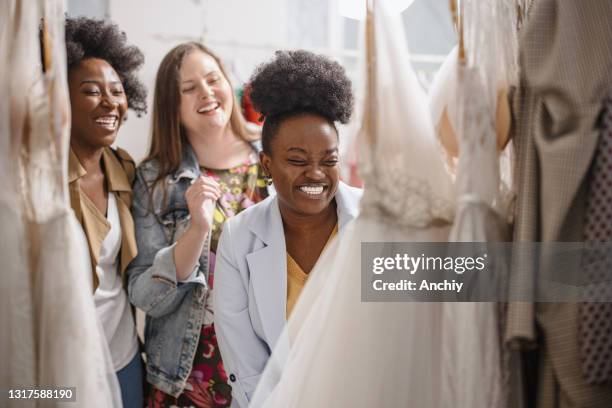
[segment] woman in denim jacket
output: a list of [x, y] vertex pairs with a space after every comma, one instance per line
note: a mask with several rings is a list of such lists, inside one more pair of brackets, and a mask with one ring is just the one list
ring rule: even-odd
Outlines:
[[148, 156], [138, 168], [134, 188], [133, 214], [139, 253], [128, 268], [130, 301], [146, 313], [145, 348], [147, 359], [147, 380], [152, 386], [147, 398], [150, 407], [177, 405], [181, 406], [224, 407], [231, 405], [231, 391], [217, 346], [211, 300], [214, 277], [215, 252], [222, 225], [225, 220], [266, 197], [266, 185], [258, 161], [257, 135], [248, 131], [222, 65], [216, 56], [200, 44], [191, 42], [177, 46], [166, 55], [159, 68], [155, 84], [152, 142]]

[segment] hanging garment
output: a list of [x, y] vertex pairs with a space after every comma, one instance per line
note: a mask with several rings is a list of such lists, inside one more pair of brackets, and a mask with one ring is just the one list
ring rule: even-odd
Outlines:
[[[515, 242], [529, 242], [582, 241], [583, 237], [587, 190], [584, 181], [596, 148], [598, 134], [594, 126], [605, 94], [612, 86], [612, 42], [604, 40], [612, 37], [612, 25], [608, 22], [612, 11], [612, 2], [605, 0], [591, 0], [577, 3], [560, 0], [536, 0], [521, 36], [521, 77], [514, 108], [515, 125], [514, 140], [517, 147], [516, 182], [518, 188], [514, 235]], [[578, 335], [578, 303], [546, 303], [534, 304], [524, 302], [509, 304], [505, 338], [516, 347], [539, 347], [537, 407], [609, 407], [612, 399], [612, 386], [588, 386], [583, 376]], [[512, 285], [523, 291], [534, 291], [537, 270], [546, 270], [550, 260], [543, 257], [536, 260], [514, 259]], [[542, 334], [536, 337], [536, 326]]]
[[[517, 68], [516, 10], [511, 2], [503, 0], [487, 2], [468, 0], [463, 2], [461, 10], [462, 28], [460, 33], [464, 38], [464, 53], [453, 51], [437, 76], [432, 87], [434, 93], [430, 100], [434, 120], [439, 120], [441, 112], [445, 111], [458, 140], [459, 154], [456, 171], [457, 212], [449, 238], [450, 242], [485, 242], [509, 240], [508, 216], [509, 202], [508, 186], [502, 183], [500, 175], [503, 171], [498, 145], [506, 131], [505, 121], [500, 121], [499, 111], [508, 101], [503, 99], [508, 88], [516, 84]], [[502, 357], [500, 325], [500, 306], [496, 303], [484, 303], [461, 302], [444, 304], [443, 336], [453, 340], [444, 342], [442, 392], [445, 406], [470, 407], [474, 408], [505, 407], [507, 403], [506, 376]], [[488, 378], [488, 388], [481, 387], [482, 378]], [[466, 55], [464, 61], [457, 61], [462, 54]]]
[[[499, 166], [493, 117], [495, 112], [486, 97], [486, 89], [476, 67], [458, 65], [458, 70], [460, 125], [459, 157], [456, 182], [457, 194], [457, 213], [449, 238], [451, 242], [474, 242], [503, 241], [507, 238], [503, 217], [495, 211], [493, 205], [499, 198]], [[446, 347], [442, 363], [445, 376], [441, 383], [445, 406], [481, 408], [504, 407], [504, 401], [498, 313], [498, 305], [494, 303], [481, 303], [463, 302], [443, 304], [444, 317], [442, 327], [443, 336], [454, 340], [442, 343]], [[483, 377], [488, 378], [490, 387], [482, 389], [480, 385]]]
[[[17, 37], [21, 19], [20, 2], [9, 2], [0, 16], [0, 82], [0, 90], [10, 102], [0, 104], [0, 175], [0, 222], [3, 227], [3, 232], [0, 236], [0, 253], [2, 261], [2, 273], [4, 282], [0, 287], [0, 325], [4, 334], [0, 337], [0, 357], [3, 362], [0, 366], [0, 387], [5, 390], [36, 383], [36, 347], [34, 330], [33, 287], [29, 272], [27, 260], [25, 224], [23, 220], [21, 203], [19, 193], [18, 162], [10, 159], [18, 156], [21, 132], [12, 130], [17, 128], [10, 119], [23, 114], [23, 97], [12, 97], [10, 76], [14, 69], [9, 63], [19, 51], [8, 45]], [[19, 402], [20, 407], [35, 407], [37, 402], [24, 400]], [[17, 406], [17, 403], [8, 401], [7, 406]]]
[[[251, 403], [255, 407], [441, 407], [440, 388], [442, 342], [453, 340], [441, 336], [442, 304], [409, 302], [361, 302], [361, 242], [432, 242], [446, 241], [454, 214], [453, 187], [450, 174], [446, 170], [427, 109], [426, 98], [410, 65], [401, 20], [387, 8], [390, 2], [376, 1], [367, 22], [369, 65], [365, 131], [362, 135], [361, 173], [366, 183], [360, 216], [338, 235], [318, 261], [294, 309], [285, 331], [261, 379]], [[481, 387], [489, 388], [489, 380], [481, 377]]]
[[[579, 312], [579, 331], [582, 360], [582, 367], [587, 383], [592, 385], [601, 384], [612, 381], [612, 303], [596, 301], [612, 298], [612, 290], [609, 284], [600, 283], [586, 288], [586, 299], [595, 301], [581, 304]], [[612, 93], [605, 100], [601, 120], [601, 131], [594, 159], [590, 170], [584, 236], [585, 243], [593, 243], [612, 242], [612, 191], [608, 179], [612, 173]], [[601, 261], [607, 257], [595, 250], [595, 259], [586, 259], [585, 270], [588, 282], [605, 282], [611, 266], [609, 262]]]
[[[0, 287], [0, 324], [4, 333], [0, 340], [2, 367], [0, 371], [0, 389], [72, 387], [78, 405], [101, 407], [121, 407], [119, 389], [102, 330], [97, 319], [91, 291], [91, 276], [82, 272], [90, 270], [87, 248], [83, 236], [68, 204], [67, 165], [70, 113], [66, 75], [66, 60], [63, 36], [65, 11], [62, 1], [40, 0], [34, 3], [17, 0], [8, 0], [0, 17], [1, 37], [0, 84], [9, 103], [2, 104], [0, 166], [2, 185], [0, 205], [3, 230], [11, 235], [3, 234], [0, 257], [3, 263], [3, 283]], [[55, 399], [8, 400], [8, 406], [56, 406], [61, 404]]]

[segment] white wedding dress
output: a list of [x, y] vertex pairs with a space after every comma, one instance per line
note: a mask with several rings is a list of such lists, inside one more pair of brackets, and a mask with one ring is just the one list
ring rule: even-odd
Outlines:
[[[0, 19], [0, 88], [7, 102], [0, 105], [0, 249], [2, 280], [0, 287], [0, 361], [0, 390], [49, 389], [57, 387], [73, 387], [73, 402], [50, 398], [1, 400], [8, 407], [84, 406], [105, 408], [121, 406], [120, 392], [103, 332], [96, 315], [92, 292], [91, 267], [84, 235], [70, 208], [68, 197], [67, 168], [70, 116], [66, 78], [66, 61], [64, 41], [65, 4], [59, 0], [41, 0], [34, 2], [11, 0], [5, 2]], [[41, 51], [39, 32], [42, 18], [45, 22], [45, 52]], [[40, 61], [43, 54], [46, 62], [44, 72]]]
[[[461, 121], [461, 145], [473, 145], [460, 159], [457, 177], [459, 185], [456, 190], [437, 141], [427, 103], [410, 65], [401, 22], [390, 10], [386, 0], [377, 0], [369, 16], [365, 34], [368, 40], [368, 87], [364, 131], [361, 135], [361, 173], [366, 184], [360, 216], [339, 235], [326, 250], [313, 270], [251, 401], [253, 408], [331, 407], [500, 408], [504, 405], [496, 305], [467, 303], [365, 302], [361, 301], [361, 242], [394, 242], [483, 241], [489, 239], [489, 226], [496, 225], [498, 216], [490, 207], [497, 197], [499, 178], [495, 169], [486, 179], [481, 190], [475, 189], [481, 176], [477, 162], [470, 165], [470, 160], [485, 160], [481, 164], [490, 170], [499, 166], [493, 130], [490, 135], [489, 99], [485, 98], [469, 113], [454, 107], [466, 122]], [[484, 137], [492, 137], [491, 141], [473, 146]], [[466, 88], [460, 88], [455, 95], [462, 99]], [[470, 84], [467, 89], [483, 91]], [[459, 98], [452, 104], [463, 104]]]

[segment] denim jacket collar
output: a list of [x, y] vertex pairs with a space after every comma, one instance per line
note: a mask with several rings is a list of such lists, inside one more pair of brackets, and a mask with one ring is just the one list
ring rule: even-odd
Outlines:
[[[178, 182], [180, 179], [185, 178], [193, 180], [200, 176], [201, 174], [199, 163], [196, 155], [190, 143], [183, 143], [182, 148], [182, 155], [181, 162], [178, 169], [173, 174], [171, 180], [172, 184]], [[250, 141], [251, 148], [258, 154], [262, 149], [261, 140]]]
[[173, 183], [179, 182], [178, 181], [183, 178], [187, 178], [193, 180], [200, 176], [201, 173], [199, 164], [196, 156], [194, 151], [189, 143], [183, 143], [182, 150], [182, 155], [181, 162], [178, 169], [173, 173], [171, 181]]

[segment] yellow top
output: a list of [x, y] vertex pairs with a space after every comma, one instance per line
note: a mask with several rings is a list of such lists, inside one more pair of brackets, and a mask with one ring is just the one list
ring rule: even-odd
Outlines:
[[[296, 303], [307, 280], [309, 275], [304, 272], [296, 261], [291, 256], [287, 251], [287, 291], [286, 314], [286, 318], [288, 319]], [[338, 229], [338, 225], [336, 224], [331, 233], [326, 243], [324, 248], [328, 245], [331, 240], [337, 233]]]

